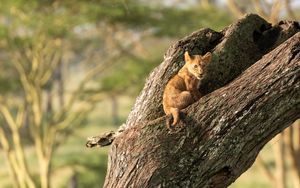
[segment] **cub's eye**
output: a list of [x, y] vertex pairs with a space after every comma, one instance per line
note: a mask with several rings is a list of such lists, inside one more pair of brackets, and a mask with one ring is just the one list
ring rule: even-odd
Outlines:
[[194, 64], [196, 65], [193, 65], [194, 70], [195, 69], [198, 68], [198, 65]]

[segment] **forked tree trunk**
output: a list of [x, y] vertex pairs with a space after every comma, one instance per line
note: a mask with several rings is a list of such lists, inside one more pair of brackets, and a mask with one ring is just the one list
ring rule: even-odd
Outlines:
[[[208, 29], [201, 30], [179, 41], [169, 49], [165, 56], [164, 62], [151, 73], [142, 92], [128, 118], [124, 131], [117, 135], [111, 146], [109, 157], [109, 164], [105, 184], [106, 188], [148, 187], [227, 187], [252, 165], [258, 153], [268, 141], [297, 119], [300, 115], [300, 41], [299, 24], [295, 22], [282, 22], [273, 27], [256, 15], [248, 15], [219, 33]], [[172, 132], [166, 128], [162, 105], [162, 93], [165, 85], [183, 64], [182, 55], [185, 49], [194, 53], [203, 54], [208, 51], [213, 52], [213, 58], [209, 68], [207, 77], [201, 82], [201, 90], [207, 94], [198, 101], [186, 108], [179, 124]]]

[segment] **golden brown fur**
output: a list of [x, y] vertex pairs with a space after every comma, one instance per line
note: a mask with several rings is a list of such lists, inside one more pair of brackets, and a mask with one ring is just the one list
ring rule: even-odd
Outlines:
[[[167, 84], [164, 91], [163, 98], [163, 106], [164, 110], [167, 115], [172, 114], [173, 120], [172, 126], [177, 124], [179, 120], [179, 114], [180, 110], [185, 108], [196, 101], [202, 96], [198, 89], [199, 81], [203, 76], [206, 69], [206, 65], [210, 62], [211, 58], [211, 53], [209, 52], [203, 56], [199, 55], [190, 56], [188, 52], [185, 52], [184, 57], [185, 61], [185, 65], [179, 70], [178, 74], [173, 77]], [[170, 122], [167, 120], [167, 126], [169, 127]]]

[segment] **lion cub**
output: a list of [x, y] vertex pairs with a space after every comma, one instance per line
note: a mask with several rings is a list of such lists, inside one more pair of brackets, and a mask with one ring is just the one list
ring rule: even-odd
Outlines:
[[[172, 114], [173, 120], [172, 126], [174, 126], [178, 123], [180, 110], [185, 108], [196, 101], [201, 97], [201, 93], [199, 91], [199, 80], [202, 78], [208, 64], [211, 60], [211, 53], [207, 52], [204, 56], [198, 55], [191, 55], [186, 51], [184, 55], [185, 64], [179, 71], [167, 84], [164, 91], [163, 98], [163, 105], [164, 111], [167, 115]], [[167, 125], [170, 129], [170, 123], [167, 119]]]

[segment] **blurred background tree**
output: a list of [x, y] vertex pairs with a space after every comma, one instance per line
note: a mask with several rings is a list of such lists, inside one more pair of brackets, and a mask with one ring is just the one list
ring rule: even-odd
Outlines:
[[[268, 16], [276, 7], [276, 1], [254, 1], [188, 0], [184, 1], [172, 0], [67, 0], [2, 0], [0, 6], [0, 153], [0, 187], [97, 187], [102, 184], [106, 170], [106, 149], [97, 150], [84, 150], [85, 138], [105, 131], [124, 122], [132, 104], [150, 71], [162, 61], [163, 54], [172, 42], [200, 28], [207, 27], [217, 30], [222, 29], [243, 13], [256, 11], [258, 3]], [[232, 186], [262, 187], [271, 183], [256, 179], [254, 166], [254, 172], [245, 175], [246, 183], [243, 179]], [[293, 2], [283, 1], [286, 3], [277, 15], [276, 19], [289, 17], [293, 19], [297, 17]], [[286, 151], [299, 155], [299, 144], [295, 144], [298, 128], [294, 127], [294, 140], [286, 139], [293, 144], [293, 148], [286, 146]], [[274, 172], [274, 158], [265, 156], [262, 164], [270, 173]], [[297, 171], [291, 166], [287, 166], [283, 169], [294, 169], [293, 180]], [[233, 13], [227, 10], [227, 4], [231, 10], [237, 9]], [[267, 148], [266, 156], [270, 156], [270, 149]]]

